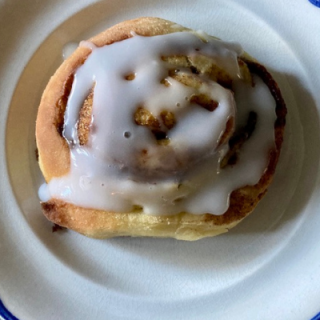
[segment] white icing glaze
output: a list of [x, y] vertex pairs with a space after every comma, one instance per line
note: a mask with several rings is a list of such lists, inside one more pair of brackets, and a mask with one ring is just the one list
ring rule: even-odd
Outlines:
[[[81, 206], [119, 212], [131, 212], [134, 206], [142, 206], [145, 214], [173, 214], [181, 212], [222, 214], [227, 210], [229, 196], [232, 191], [247, 184], [252, 185], [258, 182], [267, 165], [268, 153], [274, 142], [275, 103], [268, 89], [260, 79], [256, 78], [254, 88], [240, 80], [240, 73], [237, 58], [243, 51], [239, 45], [213, 39], [204, 34], [196, 35], [191, 32], [180, 32], [167, 35], [151, 37], [143, 37], [136, 35], [129, 39], [99, 48], [87, 42], [82, 42], [81, 46], [89, 47], [92, 52], [84, 64], [77, 70], [65, 115], [64, 135], [70, 145], [71, 169], [68, 175], [54, 179], [39, 189], [39, 195], [42, 201], [47, 201], [51, 196]], [[188, 87], [168, 76], [169, 65], [160, 57], [180, 54], [191, 56], [198, 54], [209, 56], [234, 79], [235, 97], [237, 104], [237, 115], [235, 115], [235, 102], [232, 92], [212, 81], [208, 81], [203, 77], [203, 85], [198, 89]], [[240, 159], [235, 166], [220, 169], [220, 161], [228, 149], [227, 145], [219, 145], [220, 138], [225, 129], [228, 119], [236, 117], [238, 126], [244, 125], [249, 111], [255, 111], [258, 115], [258, 124], [252, 136], [242, 147]], [[134, 121], [134, 111], [141, 105], [157, 117], [163, 109], [175, 113], [177, 124], [166, 133], [171, 142], [167, 145], [158, 145], [150, 129], [144, 126], [138, 126]], [[86, 146], [79, 146], [77, 127], [79, 111], [85, 99], [94, 85], [94, 93], [92, 123], [89, 142]], [[193, 94], [204, 93], [219, 103], [217, 108], [211, 112], [187, 101]], [[124, 79], [127, 74], [134, 74], [135, 78], [131, 82]], [[171, 86], [160, 85], [160, 81], [166, 77]], [[148, 158], [141, 159], [141, 150], [147, 150]], [[186, 74], [191, 74], [190, 70], [180, 70]]]

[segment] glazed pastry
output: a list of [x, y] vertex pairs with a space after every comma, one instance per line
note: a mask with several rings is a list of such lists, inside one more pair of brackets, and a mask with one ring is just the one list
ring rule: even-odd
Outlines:
[[185, 240], [194, 240], [223, 233], [236, 225], [251, 213], [266, 192], [272, 180], [280, 152], [285, 124], [286, 108], [278, 86], [266, 69], [243, 51], [239, 44], [221, 41], [202, 32], [196, 32], [171, 22], [157, 18], [141, 18], [123, 22], [80, 44], [76, 50], [59, 68], [49, 82], [42, 96], [36, 124], [36, 136], [39, 155], [39, 164], [46, 181], [39, 191], [43, 212], [50, 221], [90, 237], [103, 238], [118, 236], [137, 236], [170, 237]]

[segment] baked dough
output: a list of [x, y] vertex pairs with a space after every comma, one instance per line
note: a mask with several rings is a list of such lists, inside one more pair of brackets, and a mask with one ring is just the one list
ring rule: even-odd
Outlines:
[[[230, 196], [229, 209], [222, 215], [205, 214], [197, 215], [186, 213], [181, 213], [173, 215], [146, 215], [138, 208], [132, 212], [110, 212], [82, 207], [54, 198], [41, 203], [44, 215], [54, 223], [93, 238], [105, 238], [119, 236], [136, 236], [169, 237], [184, 240], [195, 240], [224, 233], [235, 226], [242, 220], [251, 213], [266, 192], [272, 180], [278, 160], [282, 143], [285, 124], [286, 107], [279, 88], [268, 71], [262, 65], [245, 53], [240, 58], [241, 63], [245, 63], [250, 73], [255, 74], [263, 80], [268, 87], [276, 103], [276, 119], [274, 127], [275, 147], [270, 149], [268, 166], [257, 184], [252, 186], [248, 185], [233, 191]], [[89, 47], [79, 46], [73, 54], [63, 63], [50, 80], [43, 94], [39, 108], [36, 125], [36, 137], [39, 156], [39, 165], [47, 183], [54, 177], [60, 177], [68, 173], [70, 169], [70, 151], [69, 146], [62, 134], [64, 114], [74, 78], [77, 68], [83, 64], [91, 52]], [[123, 22], [88, 40], [96, 46], [100, 47], [132, 37], [134, 33], [143, 36], [152, 36], [190, 30], [172, 22], [157, 18], [148, 17]], [[83, 123], [85, 128], [85, 117]]]

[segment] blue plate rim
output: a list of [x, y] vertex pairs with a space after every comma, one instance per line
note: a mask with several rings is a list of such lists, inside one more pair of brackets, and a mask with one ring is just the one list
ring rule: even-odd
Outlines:
[[[0, 315], [3, 319], [4, 320], [20, 320], [16, 317], [6, 308], [1, 299], [0, 300]], [[309, 320], [320, 320], [320, 312], [319, 312], [312, 318]]]
[[0, 298], [0, 316], [5, 320], [20, 320], [12, 314], [6, 307]]

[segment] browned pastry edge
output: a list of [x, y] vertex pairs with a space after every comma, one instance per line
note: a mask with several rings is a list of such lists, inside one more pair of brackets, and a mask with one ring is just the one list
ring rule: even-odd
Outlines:
[[[286, 113], [286, 107], [279, 88], [267, 69], [245, 54], [242, 58], [247, 64], [251, 72], [257, 74], [267, 85], [276, 102], [275, 147], [270, 152], [268, 167], [256, 185], [243, 187], [233, 191], [230, 197], [230, 203], [228, 211], [220, 216], [208, 214], [198, 215], [183, 213], [171, 216], [154, 216], [146, 215], [141, 212], [120, 213], [84, 208], [56, 199], [52, 199], [42, 204], [43, 213], [48, 219], [57, 224], [94, 238], [104, 238], [116, 236], [138, 236], [171, 237], [186, 240], [193, 240], [226, 232], [237, 224], [251, 212], [266, 192], [272, 180], [282, 145]], [[79, 47], [71, 57], [64, 62], [51, 79], [44, 93], [40, 104], [37, 121], [36, 132], [40, 166], [47, 182], [53, 177], [58, 177], [68, 173], [70, 166], [70, 157], [69, 148], [61, 133], [61, 126], [63, 126], [63, 116], [70, 91], [74, 72], [86, 59], [90, 53], [90, 49]], [[132, 31], [142, 36], [150, 36], [190, 30], [182, 27], [178, 28], [171, 22], [156, 18], [142, 18], [121, 23], [89, 40], [97, 46], [101, 46], [126, 39], [132, 36]]]

